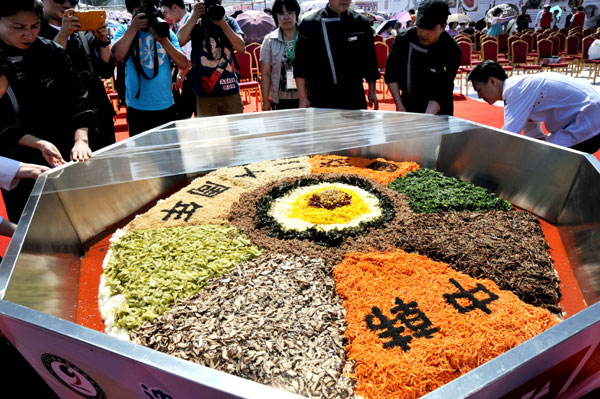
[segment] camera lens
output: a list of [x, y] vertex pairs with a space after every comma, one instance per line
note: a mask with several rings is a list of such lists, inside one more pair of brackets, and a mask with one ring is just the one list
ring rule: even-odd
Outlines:
[[213, 5], [209, 7], [208, 6], [207, 12], [209, 16], [212, 20], [217, 21], [221, 20], [224, 17], [225, 13], [225, 8], [219, 5]]
[[153, 27], [156, 35], [160, 37], [168, 37], [169, 35], [169, 30], [170, 28], [168, 23], [161, 18], [156, 18], [155, 23]]

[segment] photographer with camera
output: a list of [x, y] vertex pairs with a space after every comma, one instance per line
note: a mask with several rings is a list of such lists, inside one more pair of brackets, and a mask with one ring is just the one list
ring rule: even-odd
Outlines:
[[194, 91], [197, 97], [197, 106], [196, 115], [200, 117], [243, 113], [243, 107], [237, 74], [234, 69], [234, 51], [245, 52], [244, 36], [237, 22], [232, 18], [225, 16], [225, 11], [221, 5], [221, 0], [208, 0], [194, 4], [192, 15], [185, 24], [177, 33], [179, 40], [184, 46], [190, 39], [192, 43], [192, 69], [194, 84]]
[[168, 23], [162, 19], [158, 7], [158, 0], [126, 0], [126, 8], [133, 16], [131, 23], [127, 26], [120, 26], [115, 33], [114, 42], [111, 48], [111, 52], [116, 62], [126, 60], [125, 75], [127, 114], [127, 119], [130, 137], [176, 119], [177, 115], [171, 88], [171, 59], [179, 69], [185, 69], [188, 65], [188, 61], [179, 44], [177, 37], [170, 29]]
[[78, 0], [42, 0], [44, 7], [44, 19], [41, 26], [40, 36], [51, 40], [65, 48], [75, 70], [88, 92], [88, 102], [94, 111], [96, 124], [90, 131], [90, 146], [94, 151], [115, 143], [114, 116], [115, 112], [106, 92], [102, 79], [112, 78], [115, 66], [110, 53], [110, 40], [108, 34], [108, 24], [105, 20], [93, 31], [83, 31], [80, 21], [73, 8], [78, 4]]
[[[173, 94], [178, 115], [178, 119], [188, 119], [192, 117], [195, 111], [196, 105], [196, 97], [193, 91], [193, 84], [191, 76], [188, 72], [191, 67], [191, 43], [189, 42], [181, 46], [189, 62], [188, 68], [184, 70], [178, 68], [174, 68], [173, 73]], [[171, 25], [175, 35], [179, 30], [187, 21], [192, 14], [186, 10], [184, 0], [161, 0], [160, 3], [167, 22]]]

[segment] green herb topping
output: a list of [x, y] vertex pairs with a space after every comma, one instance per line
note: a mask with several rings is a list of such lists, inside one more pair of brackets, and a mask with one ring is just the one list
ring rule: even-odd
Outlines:
[[408, 173], [402, 178], [397, 179], [387, 186], [394, 190], [405, 194], [409, 197], [411, 209], [418, 213], [431, 213], [453, 211], [477, 211], [500, 210], [512, 210], [512, 205], [507, 201], [499, 198], [485, 189], [452, 177], [448, 177], [432, 169], [422, 168], [415, 171]]

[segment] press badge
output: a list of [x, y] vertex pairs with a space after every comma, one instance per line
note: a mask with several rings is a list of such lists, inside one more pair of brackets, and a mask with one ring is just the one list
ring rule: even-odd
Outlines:
[[351, 36], [353, 37], [349, 37], [348, 40], [349, 42], [354, 41], [356, 41], [358, 39], [357, 36]]
[[286, 89], [289, 90], [293, 89], [297, 89], [296, 82], [294, 78], [293, 69], [288, 69], [290, 70], [286, 70]]

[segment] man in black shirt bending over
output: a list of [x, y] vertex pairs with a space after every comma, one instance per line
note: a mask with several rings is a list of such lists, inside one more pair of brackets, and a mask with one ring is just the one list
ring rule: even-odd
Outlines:
[[441, 0], [427, 0], [419, 6], [417, 15], [416, 26], [399, 33], [395, 40], [387, 60], [385, 80], [395, 101], [397, 110], [402, 111], [443, 115], [453, 115], [453, 98], [454, 80], [460, 63], [461, 53], [460, 48], [454, 40], [445, 30], [449, 9], [447, 3]]

